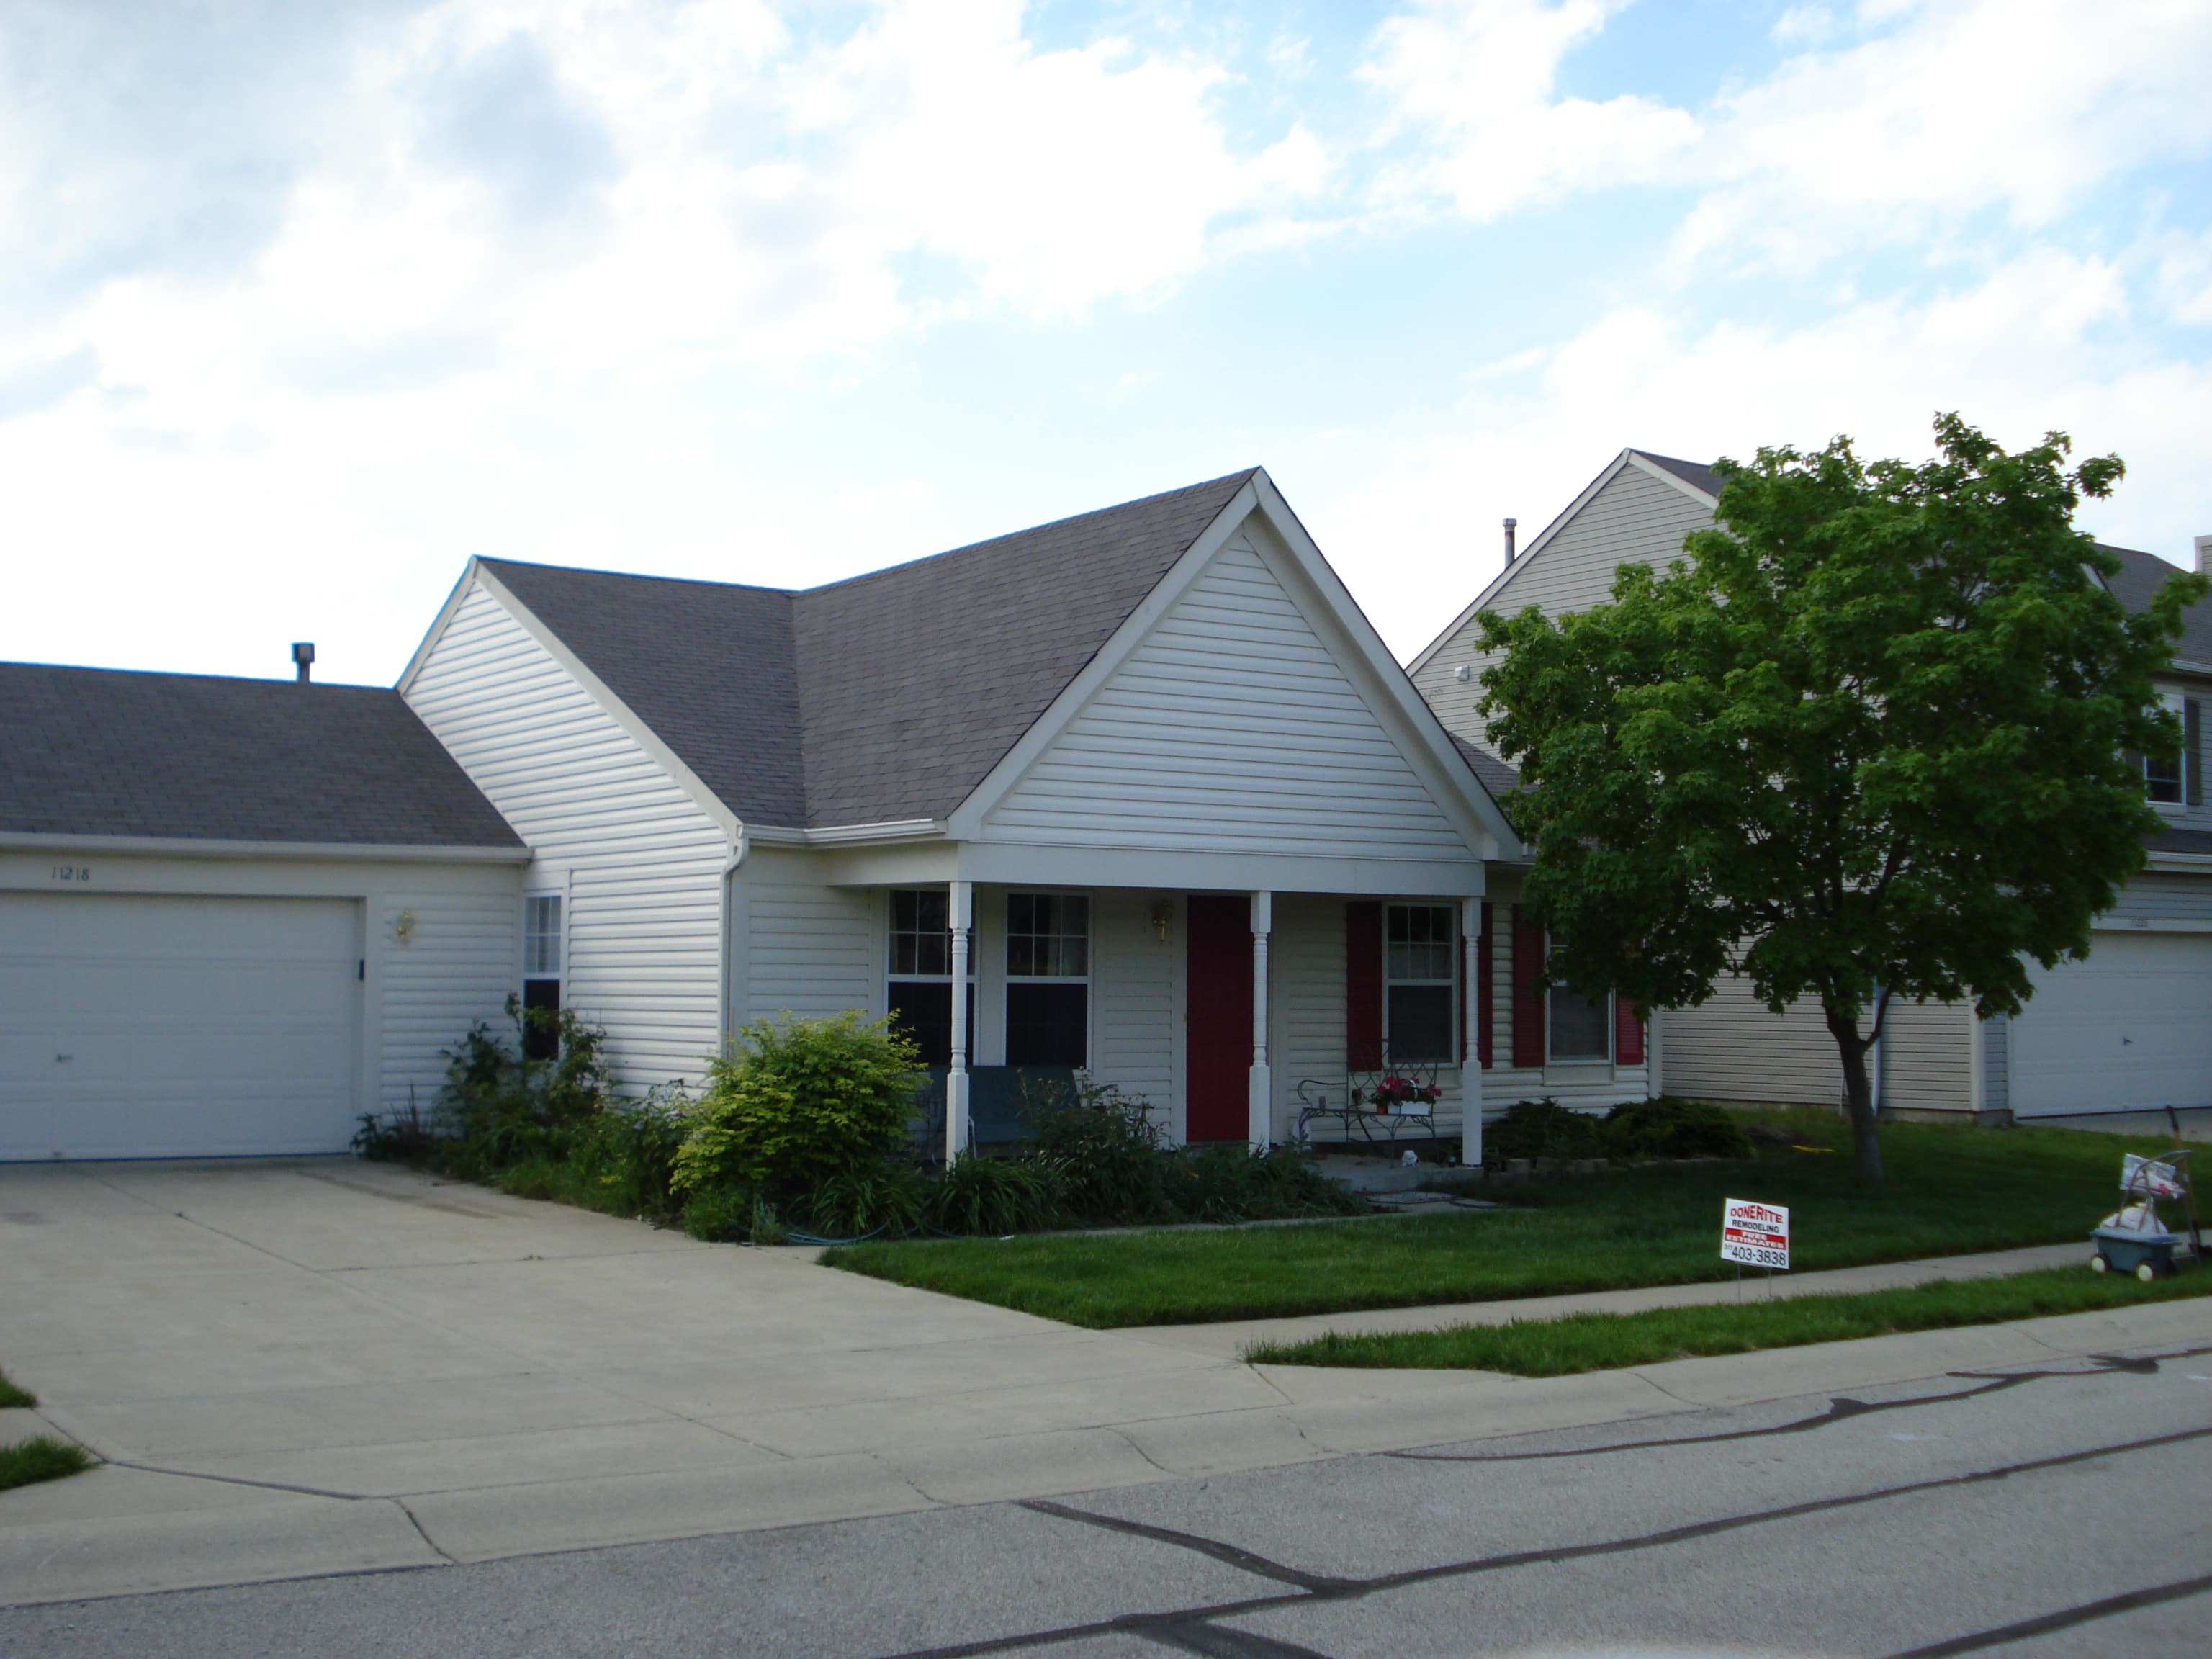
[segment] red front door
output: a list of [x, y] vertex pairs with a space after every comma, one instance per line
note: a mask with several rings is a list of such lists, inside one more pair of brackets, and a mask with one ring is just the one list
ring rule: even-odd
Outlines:
[[1243, 895], [1227, 896], [1194, 896], [1188, 899], [1186, 1138], [1192, 1141], [1248, 1139], [1249, 1069], [1252, 1050], [1254, 971], [1249, 899]]

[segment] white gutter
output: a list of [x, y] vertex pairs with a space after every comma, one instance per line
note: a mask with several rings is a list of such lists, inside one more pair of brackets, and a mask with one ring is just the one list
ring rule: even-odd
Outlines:
[[945, 820], [925, 818], [808, 829], [759, 825], [744, 825], [744, 836], [763, 846], [839, 846], [912, 841], [944, 836], [947, 826]]
[[142, 855], [181, 855], [223, 859], [259, 858], [421, 862], [526, 864], [536, 856], [529, 847], [437, 846], [237, 840], [210, 838], [36, 834], [0, 831], [0, 851], [57, 851], [112, 856]]

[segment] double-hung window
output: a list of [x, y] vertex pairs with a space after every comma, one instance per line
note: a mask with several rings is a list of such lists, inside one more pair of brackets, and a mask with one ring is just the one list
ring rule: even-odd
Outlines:
[[[558, 1043], [557, 1029], [549, 1024], [562, 1005], [562, 981], [563, 971], [563, 900], [558, 894], [526, 896], [524, 905], [522, 1005], [525, 1010], [524, 1048], [528, 1059], [556, 1058]], [[531, 1011], [544, 1011], [534, 1018]]]
[[1455, 1060], [1455, 1033], [1459, 942], [1455, 908], [1450, 905], [1392, 904], [1386, 907], [1384, 962], [1384, 1054], [1389, 1064], [1449, 1063]]
[[1611, 1060], [1613, 1030], [1613, 1001], [1610, 993], [1592, 997], [1556, 982], [1547, 992], [1548, 1057], [1553, 1061], [1606, 1061]]
[[[2185, 753], [2181, 748], [2162, 754], [2146, 754], [2142, 760], [2147, 799], [2154, 805], [2179, 805], [2185, 802]], [[2187, 712], [2185, 700], [2180, 693], [2165, 693], [2160, 696], [2163, 705], [2183, 726], [2186, 743]]]
[[1090, 898], [1080, 895], [1010, 892], [1006, 897], [1006, 1060], [1009, 1066], [1087, 1066], [1091, 921]]
[[[949, 1066], [951, 1044], [951, 960], [949, 894], [942, 890], [894, 890], [890, 896], [887, 1007], [893, 1026], [915, 1042], [924, 1066]], [[968, 990], [972, 1048], [972, 975]]]

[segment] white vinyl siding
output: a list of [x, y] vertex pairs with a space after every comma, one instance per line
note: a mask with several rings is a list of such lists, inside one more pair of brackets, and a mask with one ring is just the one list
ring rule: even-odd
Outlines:
[[[2129, 923], [2138, 921], [2178, 921], [2212, 926], [2212, 876], [2149, 872], [2137, 874], [2127, 883], [2113, 908], [2100, 921]], [[2098, 936], [2093, 935], [2094, 950]]]
[[[1670, 560], [1681, 556], [1685, 536], [1713, 522], [1709, 508], [1631, 462], [1595, 494], [1541, 548], [1523, 556], [1514, 573], [1489, 599], [1488, 608], [1510, 617], [1534, 605], [1553, 617], [1588, 609], [1609, 599], [1616, 569], [1624, 562], [1645, 562], [1662, 572]], [[1484, 724], [1474, 708], [1484, 694], [1479, 677], [1497, 658], [1474, 649], [1478, 624], [1472, 618], [1421, 666], [1415, 686], [1449, 728], [1474, 741], [1484, 741]], [[1453, 671], [1464, 665], [1473, 670], [1468, 681], [1458, 681]]]
[[1228, 544], [989, 816], [988, 835], [997, 840], [1150, 849], [1464, 861], [1471, 852], [1388, 731], [1249, 539], [1241, 534]]
[[1754, 996], [1749, 980], [1731, 974], [1717, 980], [1709, 1000], [1695, 1007], [1664, 1010], [1657, 1018], [1662, 1029], [1664, 1088], [1669, 1095], [1726, 1101], [1836, 1105], [1843, 1095], [1839, 1055], [1818, 1004], [1802, 998], [1778, 1017]]
[[[1881, 1064], [1881, 1105], [1887, 1109], [1966, 1111], [1973, 1109], [1972, 1066], [1977, 1021], [1971, 1004], [1929, 1002], [1893, 1004], [1887, 1018]], [[1828, 1060], [1839, 1099], [1841, 1092], [1841, 1060], [1832, 1037], [1828, 1039]]]
[[1978, 1037], [1982, 1046], [1983, 1095], [1980, 1109], [2002, 1112], [2010, 1107], [2008, 1022], [2003, 1016], [1997, 1016], [1978, 1022]]
[[[386, 1113], [403, 1111], [412, 1103], [427, 1115], [443, 1085], [447, 1063], [443, 1051], [453, 1048], [472, 1022], [482, 1019], [511, 1037], [504, 1011], [507, 997], [516, 990], [519, 914], [515, 899], [506, 894], [401, 891], [380, 893], [375, 902], [372, 952], [380, 976], [379, 1036], [381, 1055], [379, 1109]], [[399, 942], [396, 932], [402, 914], [410, 917], [406, 943]]]
[[881, 890], [836, 888], [805, 878], [813, 860], [805, 856], [757, 854], [740, 872], [744, 927], [747, 998], [744, 1018], [772, 1018], [784, 1012], [808, 1018], [855, 1010], [872, 1017], [884, 1012]]
[[479, 584], [471, 584], [405, 690], [410, 704], [536, 854], [532, 885], [565, 885], [568, 971], [562, 986], [563, 1005], [607, 1031], [607, 1056], [625, 1090], [700, 1075], [719, 1043], [722, 871], [727, 854], [723, 831], [653, 757]]
[[1092, 1078], [1146, 1098], [1156, 1122], [1172, 1128], [1181, 1074], [1180, 983], [1183, 970], [1184, 939], [1180, 906], [1174, 905], [1165, 941], [1151, 920], [1156, 896], [1139, 890], [1101, 889], [1093, 895]]

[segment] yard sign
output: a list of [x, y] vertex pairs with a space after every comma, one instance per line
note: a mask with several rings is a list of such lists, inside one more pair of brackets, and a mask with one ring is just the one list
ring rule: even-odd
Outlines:
[[1790, 1266], [1790, 1225], [1788, 1208], [1727, 1197], [1723, 1201], [1723, 1222], [1720, 1254], [1723, 1261], [1788, 1272]]

